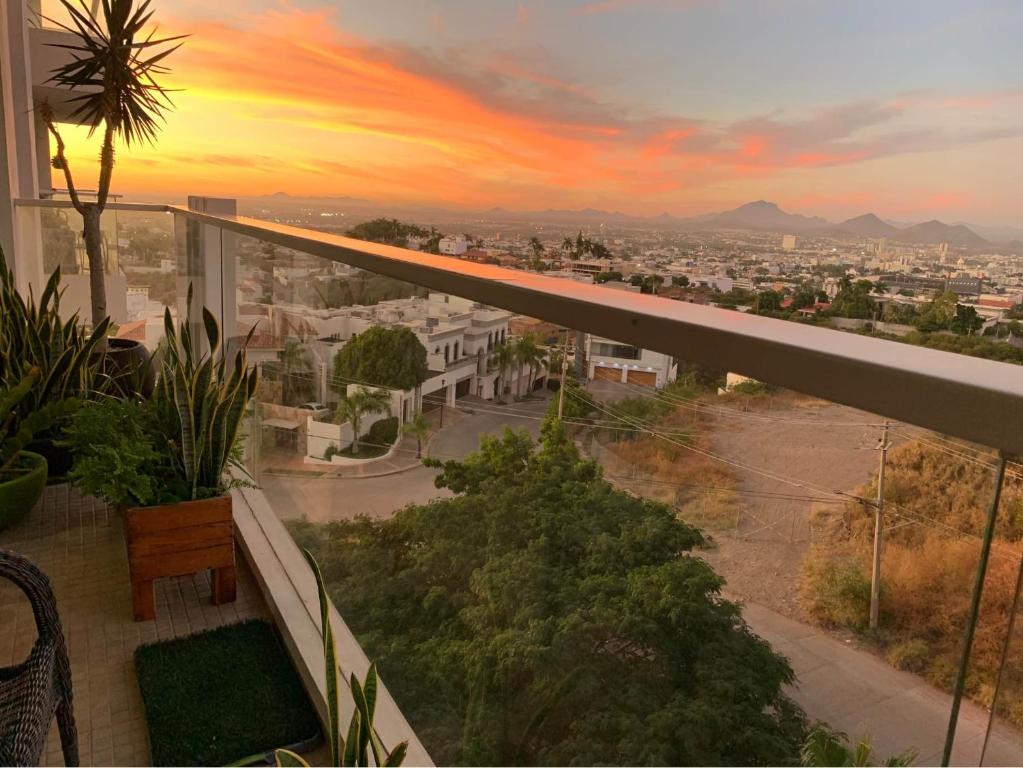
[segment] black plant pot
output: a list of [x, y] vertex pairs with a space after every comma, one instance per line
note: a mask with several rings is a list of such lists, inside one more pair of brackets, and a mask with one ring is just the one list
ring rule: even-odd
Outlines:
[[26, 446], [26, 450], [36, 453], [45, 457], [48, 469], [47, 475], [49, 483], [64, 482], [73, 464], [74, 457], [70, 448], [65, 446], [55, 444], [53, 438], [37, 437]]
[[110, 378], [117, 390], [125, 397], [132, 395], [139, 396], [147, 399], [152, 395], [155, 384], [155, 370], [151, 354], [142, 343], [130, 339], [108, 338], [106, 351], [100, 353], [104, 357], [102, 373]]

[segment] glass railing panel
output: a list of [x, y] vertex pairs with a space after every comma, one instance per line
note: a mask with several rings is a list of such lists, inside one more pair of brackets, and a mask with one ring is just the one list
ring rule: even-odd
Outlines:
[[[535, 448], [545, 422], [559, 418], [577, 462], [595, 461], [601, 474], [574, 495], [604, 488], [640, 518], [651, 510], [627, 500], [639, 497], [698, 533], [698, 543], [672, 555], [704, 562], [751, 629], [789, 663], [798, 687], [783, 689], [808, 715], [858, 739], [870, 736], [877, 761], [913, 748], [923, 764], [940, 763], [948, 718], [995, 481], [996, 456], [982, 447], [761, 382], [587, 333], [387, 278], [249, 237], [236, 237], [222, 253], [234, 262], [232, 335], [249, 339], [248, 356], [263, 376], [246, 434], [246, 466], [298, 542], [322, 558], [336, 604], [371, 656], [378, 657], [386, 684], [435, 760], [449, 762], [482, 743], [499, 750], [499, 738], [484, 728], [471, 745], [464, 740], [473, 686], [456, 678], [443, 693], [451, 711], [425, 706], [422, 654], [406, 645], [428, 624], [432, 642], [470, 643], [493, 650], [500, 633], [526, 631], [513, 607], [522, 602], [543, 614], [545, 601], [559, 599], [550, 585], [518, 584], [523, 568], [504, 571], [489, 545], [511, 558], [504, 532], [479, 528], [471, 516], [440, 538], [409, 527], [413, 516], [476, 507], [481, 519], [495, 521], [494, 500], [435, 485], [444, 470], [421, 459], [460, 462], [479, 452], [482, 439], [521, 429]], [[953, 760], [977, 763], [998, 673], [1020, 557], [1021, 466], [1012, 463], [1007, 474], [970, 660]], [[986, 764], [1006, 763], [1023, 754], [1016, 691], [1021, 658], [1016, 642], [1009, 646]], [[456, 638], [426, 597], [415, 605], [401, 601], [411, 573], [430, 574], [488, 621], [461, 624]], [[394, 354], [386, 374], [372, 343], [379, 330], [406, 329], [422, 348], [424, 370], [417, 386], [403, 387], [383, 378], [403, 369], [404, 354]], [[590, 711], [569, 695], [563, 719], [554, 719], [528, 762], [554, 758], [571, 739], [571, 725]], [[448, 568], [407, 570], [391, 544], [412, 536]], [[505, 573], [519, 602], [493, 597], [510, 614], [491, 614], [478, 589], [495, 572]], [[487, 715], [490, 719], [525, 715], [521, 701], [551, 691], [526, 685]], [[876, 623], [872, 612], [879, 469], [884, 465]], [[578, 509], [555, 482], [544, 492], [558, 525], [572, 526], [556, 509]], [[362, 407], [358, 429], [353, 429], [350, 399], [384, 389], [380, 404]], [[386, 620], [375, 589], [408, 610], [399, 623]], [[457, 549], [486, 553], [466, 573], [455, 568]], [[527, 565], [544, 537], [519, 541], [514, 556]], [[558, 657], [548, 637], [533, 635], [544, 659]], [[531, 519], [540, 495], [506, 517]], [[509, 669], [527, 676], [538, 670], [517, 658]], [[673, 609], [643, 615], [656, 623]], [[673, 641], [695, 653], [681, 632]], [[722, 670], [729, 666], [719, 657], [706, 663]], [[607, 562], [608, 579], [621, 561]], [[522, 356], [533, 345], [533, 366]], [[728, 663], [750, 663], [742, 653]]]

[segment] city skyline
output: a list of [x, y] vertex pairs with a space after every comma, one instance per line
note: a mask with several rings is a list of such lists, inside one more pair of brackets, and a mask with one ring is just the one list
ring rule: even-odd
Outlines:
[[[212, 9], [200, 3], [155, 1], [164, 31], [192, 34], [171, 60], [175, 104], [157, 146], [119, 152], [116, 192], [179, 195], [197, 190], [226, 195], [354, 196], [392, 203], [525, 210], [593, 207], [641, 216], [702, 214], [765, 198], [788, 210], [838, 220], [871, 211], [887, 219], [1023, 226], [1014, 194], [1021, 178], [1006, 160], [1023, 149], [1023, 85], [1007, 19], [1023, 18], [1023, 9], [1007, 3], [862, 3], [851, 9], [794, 0], [776, 3], [645, 0], [495, 3], [225, 2]], [[71, 163], [88, 175], [96, 150], [77, 129], [69, 136]]]

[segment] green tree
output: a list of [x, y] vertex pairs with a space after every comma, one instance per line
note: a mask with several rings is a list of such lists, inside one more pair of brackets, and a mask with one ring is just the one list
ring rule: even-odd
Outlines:
[[416, 389], [427, 377], [428, 373], [426, 349], [410, 328], [402, 327], [389, 328], [381, 326], [374, 326], [365, 332], [353, 337], [335, 354], [334, 367], [334, 385], [338, 394], [344, 394], [349, 383], [355, 383], [406, 391]]
[[972, 335], [983, 327], [984, 322], [973, 306], [957, 305], [954, 316], [949, 325], [949, 329], [956, 333], [963, 335]]
[[417, 441], [417, 454], [416, 458], [422, 458], [422, 441], [429, 435], [430, 429], [430, 423], [422, 411], [416, 411], [402, 427], [402, 431], [405, 435], [414, 436]]
[[408, 247], [409, 239], [414, 237], [422, 241], [420, 247], [424, 252], [439, 253], [439, 241], [444, 235], [433, 227], [429, 229], [390, 218], [378, 218], [352, 226], [345, 234], [350, 237], [373, 242], [400, 247]]
[[309, 548], [321, 563], [332, 596], [438, 764], [534, 765], [539, 764], [795, 764], [806, 733], [802, 713], [781, 690], [794, 679], [788, 663], [746, 627], [738, 606], [720, 597], [722, 581], [704, 560], [689, 554], [704, 538], [679, 520], [672, 508], [619, 491], [603, 479], [598, 465], [583, 459], [555, 422], [546, 422], [539, 447], [523, 432], [483, 438], [479, 452], [460, 462], [446, 462], [437, 482], [455, 497], [404, 508], [389, 520], [360, 519], [317, 526], [299, 523], [291, 528], [298, 543]]
[[761, 314], [772, 312], [780, 310], [782, 297], [780, 293], [772, 290], [769, 290], [756, 294], [754, 301], [754, 312]]
[[807, 307], [813, 306], [818, 300], [818, 295], [816, 290], [812, 286], [804, 285], [793, 293], [791, 309], [796, 310]]
[[859, 319], [869, 319], [874, 317], [876, 305], [870, 294], [874, 285], [869, 280], [859, 280], [854, 283], [848, 275], [844, 275], [840, 281], [839, 290], [831, 304], [829, 311], [831, 316]]
[[829, 728], [822, 724], [817, 724], [810, 732], [800, 752], [800, 765], [816, 768], [823, 768], [835, 766], [911, 766], [916, 757], [916, 750], [909, 750], [881, 761], [874, 753], [869, 741], [865, 736], [855, 746], [848, 744], [846, 734]]
[[[518, 366], [526, 366], [529, 371], [528, 386], [531, 387], [537, 370], [544, 364], [546, 357], [543, 349], [538, 346], [532, 335], [525, 335], [517, 340], [514, 350]], [[516, 381], [517, 397], [521, 396], [521, 375]]]
[[71, 35], [69, 42], [52, 45], [66, 49], [70, 55], [65, 63], [54, 69], [48, 81], [57, 87], [79, 92], [70, 101], [73, 108], [71, 117], [89, 127], [89, 135], [102, 128], [99, 176], [95, 202], [83, 202], [74, 181], [52, 106], [45, 102], [37, 106], [38, 115], [54, 139], [57, 150], [50, 164], [62, 172], [73, 207], [83, 219], [83, 235], [90, 273], [90, 299], [93, 325], [106, 317], [105, 264], [100, 218], [107, 205], [115, 161], [115, 142], [119, 139], [129, 148], [142, 142], [155, 143], [158, 127], [165, 110], [173, 106], [167, 92], [155, 79], [169, 71], [163, 62], [181, 43], [166, 47], [184, 36], [158, 39], [144, 31], [151, 19], [150, 0], [106, 0], [101, 6], [102, 12], [95, 16], [86, 7], [70, 0], [60, 0], [63, 11], [70, 17], [68, 22], [46, 19]]
[[353, 434], [352, 455], [358, 455], [362, 420], [363, 416], [374, 413], [387, 413], [390, 409], [390, 393], [384, 389], [370, 389], [364, 386], [360, 386], [339, 400], [336, 411], [336, 417], [339, 423], [346, 421], [350, 422]]
[[681, 276], [672, 276], [672, 285], [680, 287], [688, 287], [690, 283], [690, 280], [688, 276], [683, 275]]
[[537, 261], [541, 259], [545, 250], [543, 245], [539, 239], [535, 236], [532, 236], [529, 241], [529, 246], [533, 253], [533, 258]]
[[918, 312], [917, 328], [921, 331], [926, 333], [948, 329], [956, 315], [956, 309], [958, 305], [958, 297], [954, 292], [946, 291], [936, 297], [931, 301], [921, 306]]
[[494, 360], [498, 370], [499, 391], [494, 394], [503, 403], [503, 395], [507, 388], [506, 373], [516, 366], [517, 362], [517, 354], [515, 348], [511, 345], [506, 343], [498, 346], [494, 354]]
[[278, 357], [282, 388], [282, 400], [284, 405], [293, 406], [310, 398], [315, 388], [312, 380], [313, 368], [311, 356], [304, 344], [294, 339], [288, 339], [283, 349], [277, 353]]

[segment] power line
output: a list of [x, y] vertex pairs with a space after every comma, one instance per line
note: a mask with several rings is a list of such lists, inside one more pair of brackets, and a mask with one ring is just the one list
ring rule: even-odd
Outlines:
[[609, 383], [628, 388], [638, 396], [669, 403], [692, 409], [726, 417], [760, 421], [818, 426], [869, 427], [879, 427], [882, 423], [866, 422], [838, 421], [831, 421], [815, 419], [797, 419], [750, 412], [743, 412], [723, 406], [712, 405], [693, 398], [689, 398], [666, 390], [657, 390], [651, 394], [647, 388], [626, 382], [609, 381]]

